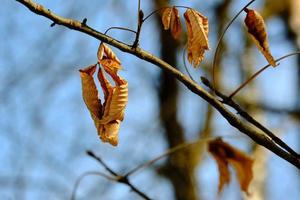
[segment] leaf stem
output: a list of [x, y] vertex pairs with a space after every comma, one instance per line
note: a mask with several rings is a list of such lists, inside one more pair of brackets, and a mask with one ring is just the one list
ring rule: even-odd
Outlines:
[[225, 34], [229, 28], [232, 24], [243, 11], [245, 9], [255, 1], [256, 0], [252, 0], [244, 6], [232, 19], [225, 28], [223, 32], [222, 32], [220, 37], [217, 43], [216, 49], [214, 54], [213, 63], [212, 72], [212, 76], [213, 88], [217, 87], [216, 86], [215, 74], [216, 66], [217, 57], [220, 49], [220, 45], [222, 41]]
[[131, 32], [136, 34], [136, 31], [132, 30], [128, 28], [122, 27], [120, 27], [114, 26], [109, 28], [104, 32], [105, 36], [110, 30], [117, 29]]
[[155, 14], [166, 8], [173, 7], [179, 8], [192, 9], [192, 8], [185, 6], [177, 5], [179, 6], [165, 6], [153, 11], [144, 18], [143, 21], [144, 22], [150, 17], [154, 14]]
[[192, 9], [193, 9], [193, 8], [186, 6], [182, 6], [178, 5], [180, 6], [175, 6], [173, 7], [179, 8]]
[[261, 73], [265, 70], [271, 66], [269, 65], [266, 66], [262, 68], [254, 74], [247, 80], [238, 87], [235, 91], [231, 93], [228, 97], [230, 99], [234, 96], [249, 83], [254, 79]]
[[154, 14], [157, 14], [155, 13], [159, 12], [164, 9], [168, 7], [166, 6], [167, 7], [163, 7], [153, 11], [144, 18], [143, 21], [144, 22], [150, 17]]
[[[164, 9], [169, 7], [171, 6], [166, 6], [153, 11], [145, 17], [144, 16], [144, 15], [141, 9], [140, 8], [140, 0], [138, 0], [138, 22], [136, 34], [136, 38], [132, 46], [134, 48], [136, 48], [138, 46], [139, 38], [141, 30], [142, 24], [150, 17], [158, 12], [159, 12]], [[180, 8], [191, 9], [190, 7], [184, 6], [178, 5], [180, 6], [175, 6], [173, 7]]]
[[[237, 93], [241, 90], [254, 79], [261, 73], [272, 65], [269, 64], [263, 67], [255, 73], [248, 79], [243, 83], [228, 96], [229, 99], [233, 98]], [[300, 54], [300, 51], [296, 51], [298, 52], [294, 52], [283, 56], [275, 60], [277, 62], [278, 62], [282, 60], [291, 56], [297, 55]]]
[[184, 48], [182, 56], [184, 57], [182, 57], [183, 61], [183, 64], [186, 71], [189, 77], [192, 81], [196, 82], [191, 75], [188, 69], [186, 62], [186, 48]]
[[137, 26], [136, 37], [134, 42], [132, 46], [132, 48], [136, 48], [137, 47], [139, 43], [139, 39], [142, 25], [144, 21], [143, 22], [144, 16], [143, 11], [141, 9], [141, 0], [138, 0], [138, 15]]

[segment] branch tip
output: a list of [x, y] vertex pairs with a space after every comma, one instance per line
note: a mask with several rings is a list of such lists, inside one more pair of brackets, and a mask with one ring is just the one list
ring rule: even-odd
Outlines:
[[242, 10], [245, 11], [247, 14], [249, 11], [249, 9], [247, 7]]
[[209, 87], [210, 83], [208, 79], [205, 77], [201, 76], [200, 78], [202, 83], [207, 86]]
[[82, 22], [82, 25], [86, 25], [87, 21], [87, 18], [84, 18]]
[[92, 157], [95, 157], [95, 155], [92, 151], [88, 150], [87, 149], [86, 154]]

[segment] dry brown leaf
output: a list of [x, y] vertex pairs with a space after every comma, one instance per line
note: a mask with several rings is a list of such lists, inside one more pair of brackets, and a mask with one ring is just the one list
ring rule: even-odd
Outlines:
[[252, 166], [254, 162], [252, 158], [243, 152], [222, 141], [221, 137], [216, 139], [209, 142], [208, 150], [213, 156], [217, 162], [220, 174], [218, 192], [221, 192], [224, 185], [229, 183], [230, 179], [230, 175], [228, 167], [228, 164], [231, 164], [235, 170], [241, 189], [248, 194], [248, 188], [253, 176]]
[[173, 38], [178, 39], [181, 35], [182, 30], [179, 13], [177, 8], [175, 7], [168, 7], [164, 9], [162, 15], [162, 22], [165, 30], [166, 30], [170, 29], [171, 33], [173, 37]]
[[[128, 100], [128, 85], [127, 81], [118, 76], [115, 71], [108, 68], [104, 70], [111, 76], [115, 83], [115, 86], [113, 87], [109, 84], [107, 96], [105, 96], [105, 100], [104, 107], [101, 119], [96, 121], [96, 126], [101, 128], [98, 132], [102, 141], [106, 142], [110, 142], [112, 145], [116, 146], [118, 143], [118, 133], [121, 121], [123, 121], [124, 117], [124, 113]], [[103, 69], [99, 69], [98, 76], [99, 80], [102, 86], [108, 82], [102, 70]]]
[[167, 30], [171, 27], [170, 26], [172, 11], [172, 7], [168, 7], [164, 9], [163, 8], [162, 15], [162, 23], [164, 27], [165, 30]]
[[258, 48], [265, 57], [267, 59], [268, 63], [274, 67], [276, 66], [276, 62], [271, 54], [270, 50], [269, 49], [268, 37], [263, 17], [256, 11], [251, 9], [246, 8], [245, 11], [247, 13], [246, 17], [244, 21], [247, 27], [248, 31], [255, 43]]
[[104, 94], [104, 98], [105, 100], [103, 105], [98, 97], [98, 93], [93, 77], [93, 75], [96, 69], [96, 65], [93, 65], [86, 68], [79, 70], [81, 75], [82, 87], [83, 99], [89, 110], [97, 130], [98, 134], [100, 138], [103, 142], [108, 142], [115, 147], [118, 143], [118, 134], [120, 126], [121, 121], [123, 121], [125, 108], [127, 104], [128, 98], [128, 82], [117, 75], [116, 71], [110, 68], [104, 68], [107, 73], [111, 76], [115, 83], [115, 86], [112, 86], [105, 76], [103, 71], [100, 67], [98, 74], [98, 79]]
[[100, 100], [98, 97], [98, 92], [95, 83], [93, 79], [93, 73], [94, 75], [96, 69], [96, 65], [92, 65], [80, 70], [79, 69], [80, 75], [81, 77], [83, 98], [86, 105], [91, 114], [95, 115], [94, 116], [99, 118], [101, 113], [102, 107]]
[[[119, 76], [113, 71], [109, 69], [105, 69], [106, 72], [111, 76], [114, 81], [116, 85], [116, 86], [110, 88], [109, 92], [108, 93], [106, 98], [105, 96], [106, 102], [104, 106], [104, 111], [100, 123], [105, 124], [113, 120], [118, 120], [122, 121], [123, 120], [124, 112], [128, 99], [128, 85], [127, 81], [123, 79]], [[107, 81], [107, 80], [102, 70], [103, 69], [99, 69], [98, 75], [100, 83], [103, 82], [103, 83]]]
[[101, 60], [105, 59], [109, 59], [114, 61], [120, 64], [118, 65], [121, 65], [121, 62], [120, 61], [115, 54], [106, 44], [102, 43], [99, 44], [101, 45], [99, 45], [97, 53], [98, 60], [99, 64]]
[[117, 71], [122, 69], [122, 66], [120, 65], [121, 64], [112, 59], [103, 59], [98, 62], [105, 68], [108, 68], [116, 72], [117, 72]]
[[184, 12], [184, 17], [186, 22], [188, 38], [187, 49], [188, 56], [188, 60], [196, 69], [204, 58], [204, 54], [206, 50], [209, 50], [209, 43], [208, 36], [209, 28], [208, 19], [203, 15], [195, 10], [191, 9], [187, 9], [185, 13]]

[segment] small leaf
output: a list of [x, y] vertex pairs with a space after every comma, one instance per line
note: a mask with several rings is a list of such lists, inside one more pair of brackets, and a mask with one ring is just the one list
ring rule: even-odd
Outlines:
[[101, 60], [104, 59], [110, 59], [120, 64], [119, 65], [122, 63], [120, 61], [115, 54], [108, 46], [103, 43], [102, 42], [99, 46], [97, 53], [98, 60], [99, 64]]
[[98, 118], [100, 118], [101, 108], [102, 110], [101, 102], [99, 98], [98, 97], [98, 92], [93, 78], [93, 74], [94, 74], [96, 69], [96, 65], [92, 65], [85, 68], [79, 70], [81, 78], [82, 86], [82, 93], [84, 101], [87, 107], [91, 114]]
[[189, 63], [190, 62], [195, 68], [197, 68], [204, 57], [205, 50], [209, 50], [209, 43], [208, 36], [209, 28], [208, 19], [203, 15], [195, 10], [191, 9], [187, 9], [185, 13], [184, 12], [184, 17], [186, 22], [188, 38], [187, 50]]
[[165, 8], [162, 12], [162, 23], [164, 27], [165, 30], [168, 30], [170, 27], [171, 18], [172, 12], [172, 8], [170, 7]]
[[175, 7], [168, 7], [164, 9], [162, 15], [162, 22], [165, 30], [171, 29], [170, 30], [172, 35], [174, 39], [178, 39], [181, 35], [182, 30], [179, 13], [177, 8]]
[[268, 63], [274, 67], [276, 66], [276, 62], [271, 54], [270, 50], [269, 49], [268, 37], [263, 17], [256, 11], [251, 9], [246, 8], [245, 11], [247, 13], [246, 17], [244, 21], [248, 29], [248, 32], [258, 48], [265, 57], [267, 59]]
[[224, 185], [229, 183], [230, 179], [230, 175], [228, 167], [228, 163], [232, 165], [236, 172], [239, 183], [242, 190], [248, 194], [248, 188], [253, 176], [252, 166], [254, 162], [252, 158], [243, 152], [222, 141], [221, 137], [216, 139], [209, 142], [208, 150], [212, 154], [218, 165], [219, 170], [220, 174], [218, 192], [221, 192]]
[[106, 69], [108, 68], [116, 72], [121, 69], [122, 69], [122, 66], [120, 65], [121, 64], [112, 59], [103, 59], [98, 62]]
[[[110, 121], [114, 120], [118, 120], [123, 121], [125, 108], [127, 104], [128, 100], [128, 85], [127, 81], [123, 79], [119, 76], [113, 71], [109, 69], [105, 69], [107, 71], [114, 81], [116, 86], [113, 87], [106, 98], [107, 99], [105, 105], [103, 115], [101, 121], [101, 123], [107, 123]], [[100, 77], [100, 83], [107, 81], [107, 79], [102, 75], [98, 75], [98, 77]], [[101, 69], [100, 68], [99, 73], [99, 74], [103, 73]], [[101, 77], [104, 77], [103, 81], [102, 79], [101, 81]]]
[[102, 141], [105, 142], [109, 142], [111, 145], [116, 146], [118, 145], [118, 135], [120, 127], [121, 120], [113, 120], [108, 123], [104, 125], [103, 125], [99, 123], [98, 125], [101, 127], [99, 136]]

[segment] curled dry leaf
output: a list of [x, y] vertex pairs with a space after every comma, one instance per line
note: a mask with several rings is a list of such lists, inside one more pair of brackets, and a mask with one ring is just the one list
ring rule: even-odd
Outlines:
[[263, 17], [256, 11], [251, 9], [246, 8], [245, 11], [247, 13], [246, 17], [244, 21], [246, 26], [247, 26], [248, 32], [258, 48], [265, 57], [267, 59], [268, 63], [274, 67], [276, 66], [276, 62], [271, 54], [271, 53], [269, 49], [268, 37]]
[[96, 67], [98, 65], [95, 64], [79, 70], [81, 78], [82, 85], [83, 91], [82, 89], [83, 95], [82, 93], [83, 97], [85, 103], [93, 118], [95, 117], [99, 118], [101, 113], [102, 107], [100, 100], [98, 97], [98, 92], [95, 83], [93, 79], [93, 74], [95, 73]]
[[191, 9], [187, 9], [185, 13], [184, 12], [184, 17], [186, 22], [188, 38], [187, 49], [188, 56], [188, 60], [195, 68], [199, 66], [204, 57], [205, 50], [209, 50], [209, 43], [208, 36], [209, 28], [208, 19], [203, 15], [195, 10]]
[[111, 85], [105, 75], [104, 71], [100, 67], [98, 74], [98, 79], [104, 94], [104, 101], [103, 105], [98, 97], [98, 93], [95, 82], [94, 83], [93, 75], [96, 69], [96, 65], [93, 65], [86, 68], [79, 70], [81, 78], [82, 86], [82, 92], [84, 101], [90, 113], [96, 127], [98, 134], [100, 138], [103, 142], [108, 142], [115, 147], [118, 143], [118, 134], [121, 122], [124, 118], [124, 113], [128, 100], [128, 85], [127, 81], [121, 78], [115, 71], [110, 68], [104, 68], [105, 72], [110, 75], [114, 82], [115, 82], [115, 86]]
[[102, 43], [101, 42], [98, 48], [97, 54], [98, 62], [101, 63], [101, 60], [105, 60], [107, 59], [111, 60], [116, 63], [119, 65], [117, 66], [118, 65], [114, 65], [114, 67], [118, 67], [117, 71], [118, 70], [122, 68], [121, 66], [121, 62], [120, 61], [115, 54], [106, 44]]
[[178, 39], [181, 35], [182, 30], [179, 13], [178, 9], [175, 7], [168, 7], [164, 9], [162, 13], [162, 22], [165, 30], [171, 29], [170, 30], [172, 35], [174, 39]]
[[231, 164], [235, 170], [241, 189], [248, 194], [248, 188], [253, 176], [252, 166], [254, 161], [250, 156], [226, 143], [220, 138], [215, 139], [209, 142], [208, 149], [216, 161], [218, 165], [220, 175], [219, 182], [218, 192], [221, 192], [224, 185], [229, 183], [230, 179], [230, 173], [228, 168], [228, 164]]
[[115, 72], [116, 74], [117, 72], [117, 71], [122, 69], [121, 65], [119, 63], [112, 59], [103, 59], [98, 62], [106, 69], [109, 69]]

